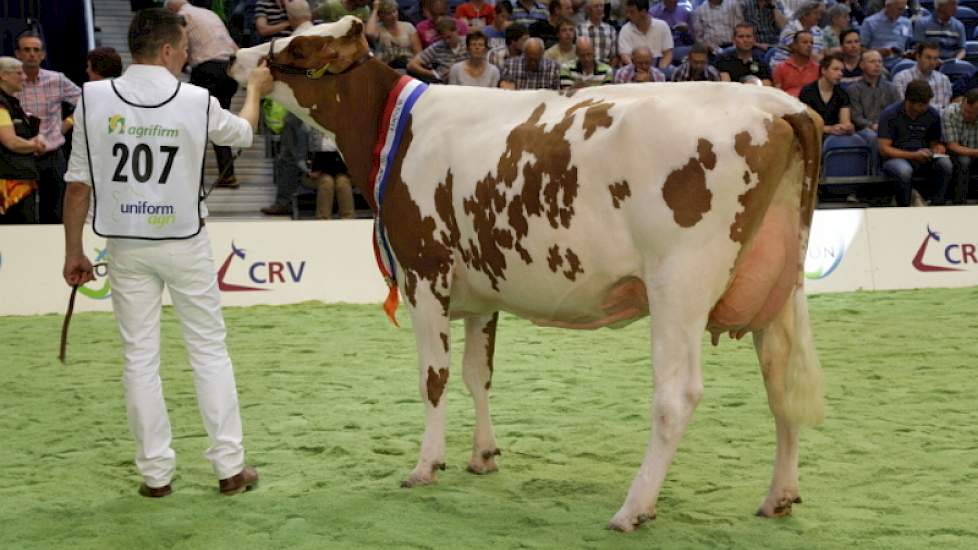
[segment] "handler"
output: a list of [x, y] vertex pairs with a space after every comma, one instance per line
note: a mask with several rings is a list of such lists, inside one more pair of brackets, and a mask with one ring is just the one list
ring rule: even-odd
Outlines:
[[167, 286], [182, 327], [194, 378], [199, 407], [211, 444], [205, 455], [212, 462], [222, 494], [234, 494], [253, 488], [259, 479], [255, 469], [245, 465], [241, 420], [232, 365], [225, 344], [225, 328], [209, 238], [204, 223], [206, 208], [202, 201], [202, 166], [207, 143], [237, 147], [250, 147], [258, 120], [260, 97], [270, 91], [273, 83], [268, 70], [262, 67], [250, 73], [245, 104], [238, 117], [223, 109], [207, 90], [176, 80], [188, 58], [186, 33], [181, 17], [160, 8], [137, 12], [128, 30], [128, 43], [134, 62], [119, 79], [86, 83], [77, 111], [65, 206], [66, 256], [62, 275], [70, 286], [93, 280], [92, 265], [83, 252], [82, 231], [93, 190], [95, 232], [107, 238], [109, 282], [125, 360], [123, 379], [130, 430], [137, 444], [135, 463], [144, 480], [138, 492], [147, 498], [169, 496], [176, 463], [160, 376], [160, 313], [163, 286]]

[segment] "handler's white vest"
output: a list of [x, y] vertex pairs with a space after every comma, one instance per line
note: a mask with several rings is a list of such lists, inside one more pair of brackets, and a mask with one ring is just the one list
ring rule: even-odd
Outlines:
[[99, 236], [158, 240], [190, 238], [200, 232], [204, 156], [206, 152], [210, 98], [208, 90], [183, 83], [178, 84], [169, 99], [157, 105], [141, 105], [128, 101], [117, 92], [111, 80], [85, 83], [82, 94], [89, 163], [94, 189], [94, 210], [93, 229]]

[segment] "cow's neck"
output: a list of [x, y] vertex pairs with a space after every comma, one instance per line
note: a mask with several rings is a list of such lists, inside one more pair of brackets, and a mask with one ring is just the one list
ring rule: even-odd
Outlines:
[[[352, 180], [358, 187], [371, 206], [376, 211], [372, 195], [368, 192], [373, 150], [377, 139], [380, 120], [389, 93], [401, 75], [377, 60], [370, 60], [358, 69], [333, 77], [336, 88], [327, 92], [335, 95], [327, 100], [331, 106], [328, 126], [323, 119], [318, 122], [329, 129], [336, 135], [337, 146], [342, 154]], [[338, 97], [341, 103], [335, 103]]]

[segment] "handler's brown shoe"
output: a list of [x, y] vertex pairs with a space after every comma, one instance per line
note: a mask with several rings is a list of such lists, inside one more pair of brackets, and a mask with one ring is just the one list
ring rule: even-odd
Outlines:
[[144, 483], [140, 485], [138, 492], [140, 495], [150, 498], [160, 498], [168, 496], [173, 492], [170, 484], [156, 488], [150, 487]]
[[232, 495], [247, 491], [251, 489], [257, 485], [259, 478], [258, 474], [255, 468], [246, 465], [241, 472], [229, 478], [219, 480], [219, 485], [220, 493], [224, 495]]

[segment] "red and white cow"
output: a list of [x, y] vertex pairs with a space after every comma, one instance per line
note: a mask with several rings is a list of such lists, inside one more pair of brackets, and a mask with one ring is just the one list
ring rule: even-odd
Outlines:
[[[823, 414], [821, 375], [810, 332], [802, 267], [816, 195], [822, 121], [794, 98], [771, 88], [715, 83], [609, 86], [564, 94], [548, 91], [513, 92], [495, 89], [433, 86], [417, 101], [395, 158], [383, 204], [384, 222], [396, 260], [399, 287], [406, 299], [416, 335], [421, 394], [426, 406], [426, 426], [417, 463], [404, 485], [432, 484], [445, 462], [445, 387], [449, 374], [449, 321], [465, 319], [464, 381], [474, 399], [476, 419], [470, 472], [494, 472], [498, 453], [488, 407], [497, 312], [505, 309], [540, 324], [574, 328], [618, 327], [651, 313], [654, 384], [651, 435], [644, 461], [610, 527], [626, 531], [655, 516], [655, 503], [671, 460], [702, 393], [701, 332], [753, 334], [778, 434], [773, 482], [757, 513], [766, 516], [787, 515], [798, 498], [798, 428], [819, 423]], [[366, 187], [383, 107], [400, 75], [369, 57], [360, 22], [350, 17], [274, 42], [272, 97], [307, 122], [333, 134], [355, 182]], [[230, 72], [240, 83], [270, 53], [267, 44], [239, 51]]]

